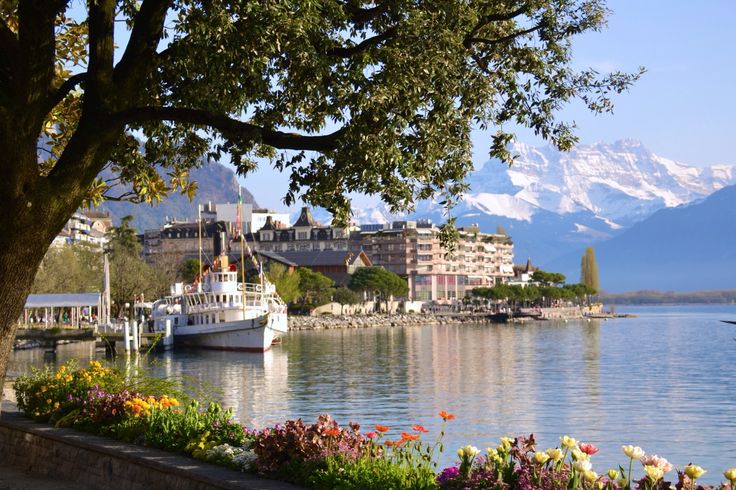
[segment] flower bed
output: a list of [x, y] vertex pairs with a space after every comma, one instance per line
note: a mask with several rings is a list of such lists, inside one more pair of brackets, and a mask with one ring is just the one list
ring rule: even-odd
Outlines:
[[[232, 413], [211, 402], [204, 408], [196, 401], [172, 395], [165, 383], [138, 383], [93, 360], [87, 368], [75, 369], [73, 364], [62, 365], [58, 370], [36, 370], [17, 379], [14, 385], [19, 409], [33, 419], [63, 427], [70, 427], [127, 441], [177, 452], [239, 470], [294, 482], [313, 488], [371, 489], [382, 488], [407, 489], [465, 489], [482, 488], [505, 489], [666, 490], [706, 490], [697, 481], [706, 471], [692, 464], [677, 472], [665, 458], [647, 454], [639, 447], [624, 445], [625, 465], [599, 475], [593, 468], [592, 457], [598, 449], [567, 436], [561, 437], [559, 447], [538, 451], [533, 437], [503, 438], [498, 446], [481, 451], [470, 445], [457, 450], [458, 464], [439, 471], [435, 458], [442, 453], [446, 424], [455, 418], [451, 413], [439, 412], [443, 425], [433, 441], [425, 441], [428, 431], [420, 425], [409, 426], [396, 437], [390, 437], [390, 427], [376, 424], [374, 430], [363, 432], [355, 422], [343, 428], [328, 415], [323, 415], [311, 426], [298, 419], [260, 430], [249, 429], [232, 420]], [[722, 490], [733, 490], [736, 483], [736, 467], [723, 472], [726, 481], [717, 487]]]

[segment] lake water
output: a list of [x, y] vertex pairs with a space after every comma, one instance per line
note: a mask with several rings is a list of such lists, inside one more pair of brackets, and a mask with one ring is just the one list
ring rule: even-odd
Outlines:
[[[587, 322], [544, 322], [521, 325], [437, 326], [290, 332], [282, 344], [263, 354], [204, 351], [179, 351], [156, 355], [149, 360], [156, 374], [181, 377], [203, 385], [227, 406], [233, 407], [240, 422], [259, 428], [299, 416], [311, 422], [321, 413], [331, 413], [342, 425], [354, 420], [368, 430], [378, 423], [390, 426], [392, 438], [420, 423], [432, 431], [424, 438], [433, 441], [440, 427], [440, 409], [457, 415], [449, 424], [441, 466], [453, 463], [457, 447], [470, 443], [482, 449], [498, 445], [498, 437], [534, 433], [541, 449], [558, 445], [561, 434], [597, 445], [602, 451], [592, 459], [598, 473], [627, 462], [620, 445], [633, 444], [668, 458], [679, 469], [691, 461], [709, 470], [703, 481], [718, 482], [724, 469], [736, 466], [736, 328], [719, 320], [736, 318], [736, 306], [674, 306], [641, 308], [617, 308], [639, 317]], [[79, 344], [63, 346], [53, 358], [38, 350], [13, 352], [10, 376], [47, 362], [60, 363], [73, 356], [84, 362], [103, 353]]]

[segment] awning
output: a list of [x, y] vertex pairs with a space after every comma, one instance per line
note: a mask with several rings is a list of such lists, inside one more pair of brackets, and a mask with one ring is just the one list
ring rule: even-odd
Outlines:
[[99, 304], [101, 295], [100, 293], [72, 293], [68, 294], [33, 294], [29, 295], [26, 301], [25, 308], [67, 307], [97, 306]]
[[504, 273], [509, 273], [513, 274], [513, 265], [507, 264], [504, 264], [500, 265], [500, 271]]

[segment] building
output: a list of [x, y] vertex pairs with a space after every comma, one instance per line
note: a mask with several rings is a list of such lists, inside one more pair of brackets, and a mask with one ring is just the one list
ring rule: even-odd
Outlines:
[[82, 212], [75, 212], [52, 243], [52, 246], [60, 246], [77, 243], [85, 242], [102, 248], [108, 241], [107, 234], [112, 227], [112, 219], [108, 213], [97, 211], [84, 211]]
[[260, 251], [259, 256], [268, 269], [268, 263], [276, 262], [283, 265], [292, 271], [300, 267], [305, 267], [329, 277], [339, 286], [345, 286], [349, 284], [351, 275], [359, 268], [373, 266], [365, 253], [361, 252], [356, 253], [348, 251], [330, 250], [311, 251], [273, 252]]
[[462, 299], [475, 287], [492, 285], [505, 282], [513, 276], [513, 242], [507, 235], [482, 233], [477, 225], [459, 228], [459, 238], [454, 252], [450, 253], [440, 244], [439, 229], [427, 220], [412, 221], [398, 221], [382, 228], [373, 225], [362, 227], [360, 232], [353, 233], [351, 239], [351, 249], [361, 248], [375, 266], [381, 266], [407, 279], [409, 286], [409, 300], [449, 302]]
[[265, 225], [253, 235], [257, 250], [266, 252], [327, 251], [349, 251], [349, 234], [348, 229], [339, 227], [326, 226], [316, 223], [308, 207], [303, 207], [298, 219], [291, 227], [285, 227], [268, 216]]

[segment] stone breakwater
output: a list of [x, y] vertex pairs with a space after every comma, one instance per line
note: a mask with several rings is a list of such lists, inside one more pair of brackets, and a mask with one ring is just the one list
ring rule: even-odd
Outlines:
[[[309, 330], [355, 328], [388, 327], [407, 327], [442, 324], [450, 325], [465, 324], [471, 325], [497, 323], [487, 314], [470, 314], [466, 313], [440, 314], [424, 313], [422, 314], [393, 314], [389, 315], [383, 314], [351, 315], [293, 316], [289, 316], [289, 330]], [[556, 311], [545, 318], [520, 317], [511, 319], [510, 322], [517, 323], [548, 319], [560, 320], [567, 319], [579, 319], [583, 317], [578, 308], [565, 311]]]

